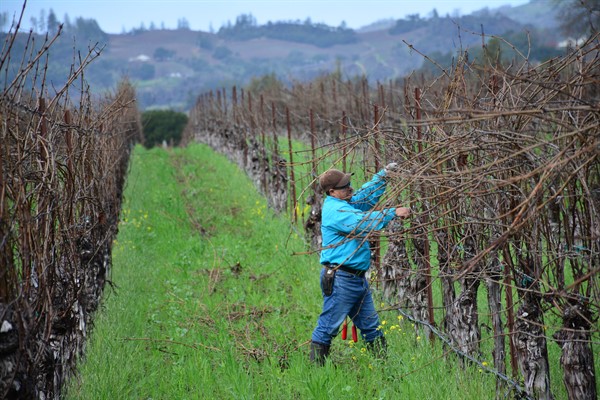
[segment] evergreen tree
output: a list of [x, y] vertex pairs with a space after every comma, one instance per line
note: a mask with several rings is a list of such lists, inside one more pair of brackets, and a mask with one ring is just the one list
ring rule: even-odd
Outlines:
[[47, 32], [46, 25], [46, 14], [45, 9], [41, 9], [43, 10], [40, 10], [40, 17], [38, 22], [39, 26], [39, 33], [42, 33]]
[[53, 9], [50, 9], [47, 19], [47, 29], [49, 34], [52, 35], [56, 34], [58, 31], [59, 23]]
[[72, 24], [69, 16], [66, 12], [63, 18], [63, 28], [65, 31], [69, 31], [73, 29]]
[[151, 148], [164, 142], [170, 145], [178, 145], [181, 139], [183, 132], [188, 120], [188, 118], [186, 114], [170, 110], [152, 110], [142, 113], [142, 122], [144, 138], [144, 147]]
[[583, 37], [589, 37], [598, 31], [600, 24], [600, 0], [553, 0], [561, 10], [561, 28], [563, 32], [577, 39]]
[[78, 17], [75, 22], [74, 30], [75, 30], [74, 34], [78, 42], [82, 43], [89, 42], [97, 42], [106, 43], [108, 40], [108, 35], [104, 32], [102, 30], [95, 19], [85, 19], [81, 17]]
[[37, 18], [33, 17], [30, 17], [30, 21], [31, 29], [34, 33], [37, 33], [38, 29], [38, 22]]
[[[1, 13], [0, 14], [0, 31], [4, 31], [6, 26], [9, 26], [8, 21], [9, 21], [8, 12], [3, 12]], [[8, 29], [5, 30], [8, 31]]]
[[185, 18], [181, 18], [180, 20], [179, 18], [177, 25], [177, 29], [189, 30], [190, 28], [188, 20]]

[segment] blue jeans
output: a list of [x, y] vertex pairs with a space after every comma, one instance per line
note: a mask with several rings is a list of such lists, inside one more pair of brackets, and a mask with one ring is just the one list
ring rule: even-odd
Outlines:
[[[382, 331], [378, 329], [380, 323], [378, 315], [374, 305], [369, 285], [365, 277], [359, 277], [341, 270], [337, 270], [335, 276], [332, 295], [328, 296], [323, 295], [324, 299], [322, 312], [318, 318], [317, 325], [312, 335], [312, 341], [325, 345], [330, 345], [333, 338], [337, 335], [342, 324], [348, 315], [359, 330], [364, 341], [368, 343], [383, 335]], [[321, 281], [323, 278], [325, 268], [321, 272]]]

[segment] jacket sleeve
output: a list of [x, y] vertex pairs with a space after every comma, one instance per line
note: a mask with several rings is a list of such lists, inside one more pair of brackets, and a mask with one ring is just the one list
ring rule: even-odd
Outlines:
[[337, 211], [335, 216], [331, 222], [331, 227], [342, 235], [352, 237], [363, 237], [371, 232], [383, 229], [395, 216], [395, 208], [390, 208], [379, 211], [359, 211], [351, 207], [347, 207]]
[[385, 178], [385, 170], [381, 170], [373, 176], [371, 180], [363, 185], [351, 198], [350, 203], [353, 207], [363, 211], [367, 211], [373, 208], [377, 203], [385, 191], [387, 186], [387, 182]]

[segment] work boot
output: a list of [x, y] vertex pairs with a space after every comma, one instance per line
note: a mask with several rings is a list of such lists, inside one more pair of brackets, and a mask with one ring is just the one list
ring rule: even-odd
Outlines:
[[383, 359], [387, 358], [387, 339], [383, 336], [379, 336], [372, 342], [366, 344], [367, 349], [377, 358]]
[[325, 358], [329, 355], [330, 346], [315, 342], [311, 342], [310, 347], [310, 361], [322, 367], [325, 363]]

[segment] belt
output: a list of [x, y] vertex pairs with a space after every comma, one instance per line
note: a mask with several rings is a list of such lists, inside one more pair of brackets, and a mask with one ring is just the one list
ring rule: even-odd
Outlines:
[[335, 268], [354, 275], [358, 277], [362, 277], [366, 274], [367, 270], [359, 270], [341, 265], [336, 264], [324, 263], [324, 266], [328, 268]]

